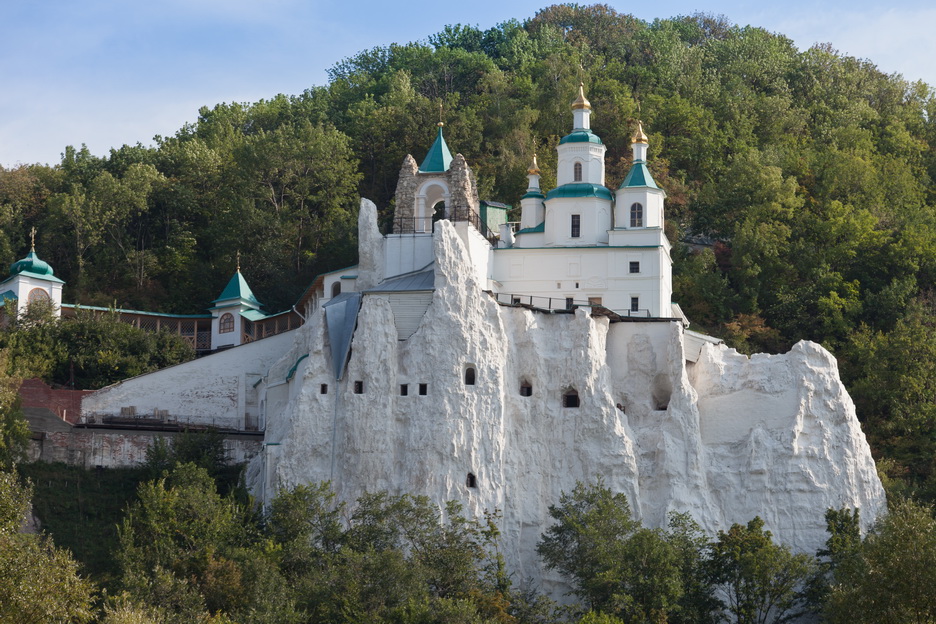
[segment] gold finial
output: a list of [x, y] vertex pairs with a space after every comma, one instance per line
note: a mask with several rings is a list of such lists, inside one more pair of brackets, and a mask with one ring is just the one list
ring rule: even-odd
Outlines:
[[579, 94], [575, 101], [573, 101], [572, 106], [572, 110], [577, 110], [582, 109], [591, 110], [591, 106], [589, 101], [585, 98], [584, 93], [584, 83], [580, 82]]
[[534, 152], [531, 166], [528, 170], [528, 174], [535, 175], [539, 175], [540, 171], [539, 167], [538, 169], [537, 156], [536, 152]]
[[236, 253], [236, 271], [239, 273], [241, 269], [241, 264], [240, 262], [241, 254], [239, 249]]
[[443, 104], [440, 100], [439, 105], [439, 121], [437, 125], [438, 127], [442, 127], [444, 126], [443, 117]]
[[35, 252], [35, 242], [36, 228], [32, 227], [30, 232], [31, 240], [31, 251]]
[[642, 126], [642, 122], [638, 121], [638, 126], [636, 131], [632, 138], [632, 143], [648, 144], [648, 137], [644, 132]]

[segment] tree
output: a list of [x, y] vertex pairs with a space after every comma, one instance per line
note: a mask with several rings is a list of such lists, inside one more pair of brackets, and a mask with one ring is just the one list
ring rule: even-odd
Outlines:
[[678, 553], [662, 531], [642, 528], [632, 517], [626, 497], [622, 494], [614, 494], [599, 481], [591, 487], [579, 482], [571, 494], [562, 493], [559, 504], [550, 506], [549, 511], [555, 522], [543, 535], [536, 549], [548, 568], [557, 570], [570, 581], [574, 594], [583, 599], [587, 608], [631, 621], [665, 621], [669, 613], [678, 610], [677, 604], [684, 592]]
[[832, 585], [822, 614], [833, 624], [842, 623], [859, 624], [866, 623], [888, 624], [902, 622], [936, 622], [936, 596], [929, 590], [936, 582], [936, 526], [932, 508], [908, 501], [897, 504], [882, 518], [859, 546], [852, 548], [852, 554], [839, 562], [832, 573]]
[[771, 533], [763, 529], [764, 523], [758, 516], [745, 525], [735, 524], [726, 532], [719, 532], [717, 541], [712, 545], [711, 571], [712, 577], [727, 599], [727, 610], [739, 624], [763, 624], [789, 621], [798, 615], [794, 610], [802, 601], [801, 587], [812, 571], [812, 562], [807, 554], [794, 554], [785, 546], [779, 546], [773, 543]]
[[16, 474], [0, 470], [0, 621], [21, 624], [42, 624], [53, 622], [65, 624], [89, 622], [93, 618], [92, 601], [95, 592], [92, 584], [78, 574], [78, 565], [67, 551], [56, 548], [48, 537], [19, 533], [29, 507], [32, 489], [19, 483]]
[[29, 440], [29, 427], [20, 410], [19, 389], [22, 379], [8, 375], [9, 358], [5, 349], [0, 348], [0, 470], [5, 471], [12, 469], [16, 463], [25, 458]]

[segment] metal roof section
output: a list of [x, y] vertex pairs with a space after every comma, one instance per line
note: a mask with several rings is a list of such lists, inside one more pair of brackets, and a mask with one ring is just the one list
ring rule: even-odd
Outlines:
[[18, 299], [14, 291], [8, 290], [0, 294], [0, 305], [7, 300], [11, 300], [15, 301]]
[[449, 169], [452, 159], [452, 155], [443, 136], [442, 126], [441, 122], [439, 123], [437, 137], [420, 167], [419, 171], [423, 173], [442, 173]]
[[525, 228], [520, 230], [516, 232], [516, 234], [539, 233], [545, 232], [545, 222], [541, 222], [541, 223], [534, 227], [530, 228]]
[[590, 130], [576, 130], [560, 139], [559, 145], [570, 143], [583, 142], [599, 144], [599, 145], [603, 144], [602, 140]]
[[435, 274], [433, 266], [430, 264], [428, 269], [424, 269], [388, 279], [373, 287], [364, 291], [364, 293], [418, 292], [430, 292], [435, 289], [434, 282]]
[[218, 298], [211, 303], [234, 301], [238, 300], [247, 305], [259, 308], [262, 305], [255, 297], [239, 269], [232, 277]]
[[652, 177], [644, 161], [635, 161], [631, 169], [620, 186], [620, 188], [639, 187], [645, 187], [659, 189]]
[[19, 271], [8, 278], [0, 282], [0, 285], [10, 282], [18, 276], [23, 276], [38, 280], [55, 283], [64, 284], [65, 282], [50, 273], [37, 273], [24, 269], [20, 269]]
[[590, 183], [572, 183], [560, 186], [551, 190], [547, 194], [547, 200], [557, 198], [582, 197], [595, 197], [610, 200], [612, 199], [611, 191], [607, 188], [601, 185]]
[[352, 339], [362, 301], [362, 294], [355, 292], [346, 292], [338, 295], [323, 305], [327, 330], [331, 349], [333, 370], [336, 380], [342, 379], [349, 356]]
[[130, 314], [166, 318], [189, 319], [212, 319], [212, 314], [172, 314], [128, 309], [118, 308], [114, 308], [76, 304], [62, 303], [60, 307], [62, 308], [78, 310], [107, 311]]

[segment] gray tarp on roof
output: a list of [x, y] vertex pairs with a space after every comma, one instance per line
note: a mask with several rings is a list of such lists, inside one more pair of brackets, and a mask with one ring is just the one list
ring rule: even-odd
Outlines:
[[434, 291], [434, 268], [410, 273], [388, 279], [373, 287], [364, 291], [366, 293], [411, 292], [430, 291]]
[[345, 292], [333, 298], [323, 306], [328, 334], [331, 348], [333, 368], [336, 380], [340, 380], [343, 376], [348, 357], [362, 297], [361, 293], [351, 292]]

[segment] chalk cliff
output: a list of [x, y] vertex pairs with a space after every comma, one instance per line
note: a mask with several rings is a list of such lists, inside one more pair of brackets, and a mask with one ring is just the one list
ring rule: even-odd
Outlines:
[[[811, 553], [825, 541], [823, 514], [828, 507], [859, 507], [866, 525], [885, 509], [884, 494], [852, 403], [838, 377], [835, 359], [819, 345], [803, 342], [784, 355], [746, 357], [721, 345], [706, 345], [697, 363], [685, 362], [682, 324], [676, 321], [610, 323], [581, 310], [568, 314], [549, 314], [498, 305], [473, 276], [465, 247], [451, 223], [439, 222], [435, 235], [435, 290], [417, 331], [407, 341], [398, 340], [391, 300], [386, 294], [364, 294], [344, 377], [335, 381], [329, 334], [320, 307], [297, 333], [293, 348], [266, 377], [266, 448], [249, 466], [250, 486], [268, 501], [279, 487], [330, 479], [341, 499], [352, 500], [366, 490], [424, 494], [437, 501], [460, 500], [473, 512], [501, 509], [503, 538], [510, 567], [518, 577], [544, 578], [534, 548], [548, 522], [548, 506], [577, 483], [601, 476], [608, 486], [627, 495], [637, 516], [648, 526], [663, 525], [668, 511], [688, 511], [710, 533], [759, 514], [780, 541]], [[362, 205], [362, 222], [371, 222], [371, 206]], [[474, 385], [466, 384], [465, 370], [475, 368]], [[368, 267], [368, 275], [381, 275], [379, 267]]]

